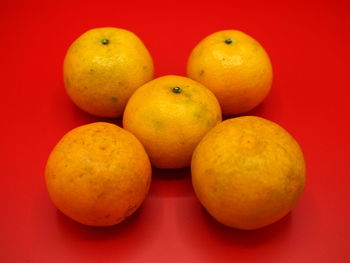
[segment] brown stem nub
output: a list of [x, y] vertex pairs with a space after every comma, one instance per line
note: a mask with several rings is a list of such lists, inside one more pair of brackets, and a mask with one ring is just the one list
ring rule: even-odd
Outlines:
[[173, 93], [181, 93], [181, 91], [182, 91], [180, 87], [174, 87], [172, 90]]
[[109, 40], [107, 39], [102, 39], [101, 44], [105, 45], [109, 44]]

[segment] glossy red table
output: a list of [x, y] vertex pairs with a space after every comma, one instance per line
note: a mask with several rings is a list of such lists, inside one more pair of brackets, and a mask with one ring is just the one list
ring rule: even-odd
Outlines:
[[[1, 170], [0, 193], [0, 263], [22, 262], [51, 263], [60, 262], [295, 262], [350, 262], [350, 125], [350, 90], [350, 2], [345, 0], [295, 1], [174, 1], [159, 3], [147, 1], [106, 1], [0, 1], [1, 94], [0, 113], [0, 154]], [[75, 223], [57, 211], [49, 199], [44, 182], [44, 167], [49, 153], [58, 140], [69, 130], [79, 125], [104, 120], [120, 124], [120, 120], [109, 120], [92, 117], [77, 109], [65, 94], [62, 78], [62, 61], [67, 48], [74, 39], [88, 29], [102, 26], [114, 26], [132, 30], [141, 37], [153, 55], [157, 76], [168, 74], [185, 74], [185, 64], [190, 51], [198, 41], [208, 34], [218, 30], [232, 28], [241, 30], [251, 35], [263, 44], [272, 59], [275, 75], [272, 92], [264, 103], [249, 114], [265, 117], [278, 123], [292, 133], [302, 146], [307, 163], [307, 185], [303, 196], [292, 213], [277, 223], [257, 231], [241, 231], [227, 228], [215, 222], [204, 210], [195, 197], [191, 185], [189, 170], [155, 171], [149, 195], [142, 208], [124, 223], [111, 228], [92, 228]]]

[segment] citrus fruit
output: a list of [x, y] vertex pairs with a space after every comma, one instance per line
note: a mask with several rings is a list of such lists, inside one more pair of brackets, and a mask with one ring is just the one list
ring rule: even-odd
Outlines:
[[209, 132], [198, 145], [194, 152], [191, 166], [192, 176], [192, 182], [197, 196], [204, 207], [216, 220], [228, 226], [241, 229], [257, 229], [273, 223], [286, 215], [294, 206], [302, 193], [305, 182], [305, 165], [302, 151], [293, 137], [285, 130], [277, 124], [262, 118], [250, 116], [245, 116], [223, 121]]
[[144, 146], [150, 158], [151, 162], [155, 167], [162, 168], [182, 168], [190, 165], [191, 157], [194, 149], [203, 136], [213, 127], [221, 121], [221, 112], [219, 104], [212, 92], [199, 83], [185, 77], [170, 75], [155, 79], [147, 83], [135, 91], [128, 103], [125, 110], [123, 120], [123, 127], [134, 134], [141, 142]]
[[264, 49], [256, 40], [244, 33], [236, 30], [224, 30], [212, 34], [203, 39], [193, 50], [188, 60], [187, 67], [187, 76], [202, 83], [214, 93], [219, 101], [223, 114], [237, 114], [244, 113], [252, 109], [262, 102], [268, 94], [272, 83], [272, 68], [270, 60]]
[[93, 29], [88, 31], [75, 40], [68, 50], [64, 60], [64, 81], [66, 90], [69, 96], [76, 105], [83, 110], [93, 115], [105, 117], [117, 117], [122, 115], [124, 109], [128, 99], [135, 90], [143, 84], [152, 79], [154, 71], [152, 59], [148, 51], [142, 41], [133, 32], [117, 28], [107, 27]]
[[109, 123], [99, 122], [81, 126], [70, 131], [59, 141], [50, 154], [46, 167], [46, 183], [49, 194], [53, 202], [59, 210], [69, 217], [82, 224], [94, 226], [109, 226], [119, 223], [136, 211], [144, 200], [148, 192], [151, 178], [151, 168], [149, 159], [142, 145], [132, 134], [117, 126]]

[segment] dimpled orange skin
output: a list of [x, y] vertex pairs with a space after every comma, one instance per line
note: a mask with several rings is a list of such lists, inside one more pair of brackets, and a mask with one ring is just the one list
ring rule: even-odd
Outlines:
[[192, 164], [192, 182], [197, 196], [208, 212], [218, 221], [228, 226], [247, 230], [260, 228], [273, 223], [285, 216], [294, 206], [302, 193], [305, 182], [305, 164], [302, 151], [295, 140], [286, 130], [274, 123], [262, 118], [249, 116], [226, 120], [219, 124], [208, 133], [199, 144], [193, 155]]
[[123, 121], [123, 127], [133, 133], [141, 142], [144, 146], [150, 158], [152, 165], [158, 168], [181, 168], [189, 166], [191, 161], [191, 157], [194, 149], [203, 136], [213, 127], [221, 121], [221, 112], [219, 104], [216, 98], [209, 90], [199, 83], [190, 79], [180, 76], [171, 75], [158, 78], [147, 83], [138, 89], [131, 97], [125, 109]]
[[271, 63], [269, 58], [263, 47], [253, 38], [242, 32], [235, 30], [224, 30], [212, 34], [203, 39], [193, 50], [188, 60], [187, 67], [187, 76], [203, 84], [215, 94], [219, 101], [223, 114], [238, 114], [248, 112], [262, 102], [269, 93], [272, 83], [273, 76]]
[[128, 99], [135, 90], [142, 85], [153, 78], [154, 70], [153, 62], [150, 54], [145, 46], [139, 38], [133, 32], [117, 28], [107, 27], [93, 29], [86, 32], [73, 42], [66, 54], [64, 62], [64, 80], [66, 90], [69, 96], [76, 105], [83, 110], [93, 115], [105, 117], [118, 117], [122, 115]]
[[72, 219], [83, 224], [93, 226], [111, 226], [119, 223], [136, 211], [145, 199], [149, 189], [151, 177], [151, 168], [149, 159], [141, 143], [129, 132], [112, 124], [99, 122], [78, 127], [67, 133], [54, 148], [49, 157], [46, 167], [46, 183], [49, 194], [53, 202], [59, 210]]

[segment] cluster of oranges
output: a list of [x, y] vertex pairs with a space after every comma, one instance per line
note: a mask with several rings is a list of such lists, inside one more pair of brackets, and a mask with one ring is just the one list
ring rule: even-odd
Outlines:
[[106, 226], [118, 224], [138, 209], [147, 195], [151, 181], [152, 166], [163, 169], [173, 169], [191, 166], [192, 182], [197, 197], [210, 214], [220, 222], [228, 226], [243, 229], [255, 229], [271, 224], [284, 216], [293, 208], [303, 190], [305, 181], [305, 165], [302, 152], [298, 144], [290, 134], [277, 124], [262, 118], [251, 116], [238, 117], [222, 121], [222, 115], [242, 114], [249, 111], [262, 102], [269, 92], [272, 82], [272, 68], [269, 57], [261, 45], [248, 35], [236, 30], [219, 31], [206, 37], [193, 50], [187, 63], [187, 77], [171, 75], [153, 79], [154, 69], [151, 55], [140, 39], [130, 31], [114, 28], [98, 28], [86, 32], [71, 45], [64, 60], [64, 81], [68, 95], [76, 105], [85, 111], [96, 116], [111, 117], [123, 116], [123, 129], [111, 123], [99, 122], [78, 127], [67, 133], [58, 143], [50, 154], [46, 167], [46, 183], [51, 198], [58, 209], [71, 218], [83, 224], [95, 226]]

